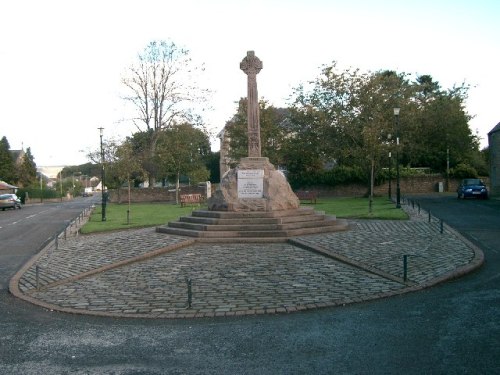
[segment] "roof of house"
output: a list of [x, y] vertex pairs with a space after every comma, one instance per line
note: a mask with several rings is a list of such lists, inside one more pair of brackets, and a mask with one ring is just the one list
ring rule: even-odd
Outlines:
[[15, 189], [18, 187], [9, 184], [5, 182], [0, 180], [0, 190], [8, 190]]
[[498, 123], [488, 134], [488, 136], [492, 134], [500, 131], [500, 123]]

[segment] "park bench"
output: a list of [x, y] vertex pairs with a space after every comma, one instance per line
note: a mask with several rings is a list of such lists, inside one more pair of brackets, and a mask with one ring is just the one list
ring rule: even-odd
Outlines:
[[185, 195], [180, 195], [180, 199], [181, 207], [184, 207], [185, 205], [192, 204], [196, 204], [198, 205], [204, 201], [204, 196], [201, 194], [183, 194]]
[[297, 196], [299, 200], [309, 200], [311, 204], [316, 204], [317, 197], [317, 193], [313, 191], [298, 191], [294, 193], [297, 195]]

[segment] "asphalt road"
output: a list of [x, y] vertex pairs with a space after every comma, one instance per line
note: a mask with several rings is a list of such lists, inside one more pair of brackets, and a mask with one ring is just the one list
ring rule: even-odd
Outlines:
[[63, 211], [72, 211], [64, 205], [40, 215], [31, 226], [39, 235], [29, 239], [25, 232], [14, 245], [16, 234], [8, 229], [14, 221], [29, 220], [29, 208], [15, 212], [27, 215], [5, 220], [14, 212], [0, 212], [0, 258], [2, 266], [0, 300], [0, 373], [11, 374], [334, 374], [485, 374], [500, 372], [500, 236], [500, 201], [461, 201], [446, 196], [442, 197], [418, 198], [421, 205], [431, 210], [434, 214], [463, 231], [464, 235], [483, 249], [486, 261], [482, 269], [460, 279], [419, 292], [363, 304], [285, 315], [185, 320], [147, 320], [113, 319], [71, 315], [47, 311], [14, 298], [6, 291], [5, 282], [51, 235], [53, 230], [64, 226], [66, 218], [54, 219]]

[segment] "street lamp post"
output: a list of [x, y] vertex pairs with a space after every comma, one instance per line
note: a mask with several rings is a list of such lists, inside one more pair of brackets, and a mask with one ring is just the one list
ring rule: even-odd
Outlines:
[[98, 128], [100, 131], [100, 139], [101, 161], [101, 184], [102, 206], [102, 221], [106, 221], [106, 203], [105, 182], [105, 175], [104, 160], [103, 139], [103, 131], [104, 129], [105, 128], [102, 127]]
[[391, 199], [392, 197], [392, 173], [391, 169], [392, 165], [392, 154], [390, 150], [388, 155], [389, 159], [389, 179], [388, 194], [388, 198]]
[[400, 179], [399, 156], [399, 120], [400, 108], [396, 107], [395, 109], [394, 107], [395, 126], [396, 138], [396, 208], [400, 208], [401, 207], [400, 200]]

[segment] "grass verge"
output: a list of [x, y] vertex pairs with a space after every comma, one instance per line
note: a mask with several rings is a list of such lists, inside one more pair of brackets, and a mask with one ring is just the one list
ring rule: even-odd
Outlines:
[[128, 204], [116, 204], [112, 203], [106, 205], [106, 221], [102, 221], [102, 213], [101, 206], [97, 205], [89, 220], [81, 229], [81, 233], [85, 234], [133, 228], [148, 227], [166, 224], [167, 222], [177, 220], [179, 217], [189, 215], [195, 209], [200, 208], [196, 206], [189, 206], [183, 207], [170, 203], [135, 203], [130, 205], [129, 220], [127, 224], [127, 211], [129, 208]]
[[[127, 224], [127, 211], [129, 208], [128, 204], [108, 204], [106, 211], [106, 221], [102, 221], [102, 215], [101, 206], [97, 205], [89, 220], [81, 229], [81, 233], [86, 234], [92, 233], [162, 225], [176, 220], [180, 217], [189, 215], [194, 209], [198, 209], [201, 207], [193, 206], [182, 207], [171, 203], [135, 203], [130, 205], [129, 221]], [[335, 215], [339, 218], [362, 219], [373, 219], [404, 220], [408, 219], [408, 215], [401, 209], [395, 208], [395, 204], [386, 198], [378, 197], [373, 199], [372, 212], [369, 212], [369, 198], [324, 198], [318, 199], [317, 204], [313, 205], [316, 210], [320, 211], [324, 211], [328, 214]], [[303, 206], [310, 206], [306, 202]], [[203, 206], [200, 208], [207, 208]]]
[[340, 218], [361, 219], [401, 220], [405, 220], [408, 219], [408, 215], [401, 209], [396, 208], [394, 203], [387, 198], [383, 197], [376, 197], [373, 199], [372, 212], [369, 212], [369, 198], [336, 198], [324, 198], [318, 199], [317, 204], [314, 205], [315, 209], [319, 211], [324, 211], [328, 214], [335, 215]]

